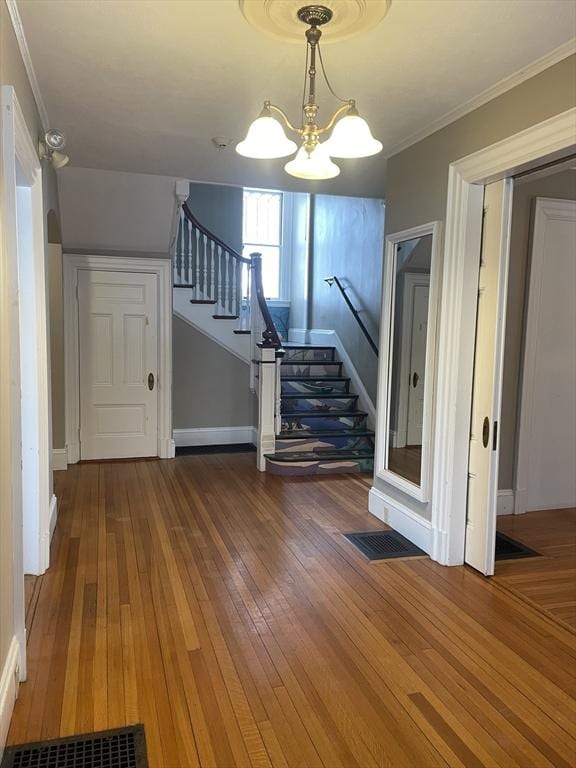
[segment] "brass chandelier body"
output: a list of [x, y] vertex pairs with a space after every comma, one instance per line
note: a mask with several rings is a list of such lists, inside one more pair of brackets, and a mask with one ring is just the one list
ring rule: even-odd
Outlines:
[[[365, 121], [359, 116], [354, 99], [340, 100], [333, 91], [325, 73], [319, 43], [322, 33], [320, 27], [330, 21], [333, 14], [329, 8], [319, 5], [301, 7], [297, 14], [300, 21], [308, 25], [305, 35], [307, 43], [306, 74], [308, 86], [303, 98], [303, 118], [301, 127], [294, 126], [283, 109], [269, 101], [265, 101], [259, 117], [252, 125], [245, 140], [236, 147], [238, 153], [248, 157], [261, 158], [285, 157], [296, 149], [296, 145], [285, 137], [279, 122], [273, 126], [269, 119], [278, 115], [289, 130], [299, 135], [301, 139], [301, 148], [295, 159], [285, 166], [285, 170], [292, 175], [310, 179], [331, 178], [339, 173], [339, 169], [330, 159], [330, 155], [337, 157], [364, 157], [380, 152], [382, 144], [373, 138]], [[316, 100], [317, 55], [319, 56], [323, 75], [331, 93], [343, 103], [333, 114], [326, 126], [318, 125], [318, 107]], [[273, 147], [265, 154], [260, 147], [266, 140], [266, 130], [259, 133], [257, 138], [251, 134], [257, 123], [261, 127], [268, 126], [275, 132], [279, 147], [275, 155]], [[322, 143], [320, 138], [335, 128], [331, 138]], [[305, 159], [309, 161], [307, 169], [304, 163]]]

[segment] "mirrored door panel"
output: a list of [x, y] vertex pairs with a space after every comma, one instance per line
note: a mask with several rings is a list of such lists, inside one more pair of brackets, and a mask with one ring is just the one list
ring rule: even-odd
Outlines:
[[380, 362], [387, 367], [380, 372], [385, 382], [386, 400], [386, 425], [380, 438], [382, 453], [379, 474], [385, 473], [386, 479], [419, 498], [423, 498], [426, 492], [423, 481], [423, 467], [428, 454], [430, 389], [428, 385], [434, 358], [429, 349], [434, 330], [429, 324], [434, 323], [435, 311], [431, 312], [431, 280], [433, 264], [435, 225], [415, 229], [413, 237], [389, 236], [387, 246], [387, 274], [389, 283], [385, 292], [384, 324], [383, 331], [388, 340], [388, 356]]

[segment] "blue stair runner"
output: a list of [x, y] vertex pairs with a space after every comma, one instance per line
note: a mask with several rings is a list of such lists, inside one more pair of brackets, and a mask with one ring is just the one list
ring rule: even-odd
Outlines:
[[342, 363], [336, 360], [334, 347], [286, 345], [284, 361], [281, 366], [282, 396], [281, 402], [282, 428], [276, 439], [276, 453], [266, 455], [266, 470], [272, 474], [297, 475], [372, 472], [374, 459], [374, 432], [367, 429], [367, 414], [358, 408], [358, 395], [350, 393], [350, 379], [342, 375]]

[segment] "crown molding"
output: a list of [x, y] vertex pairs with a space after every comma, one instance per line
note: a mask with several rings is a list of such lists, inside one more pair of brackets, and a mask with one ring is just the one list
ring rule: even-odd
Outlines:
[[387, 158], [397, 154], [485, 104], [545, 70], [576, 52], [576, 36], [566, 43], [496, 83], [469, 100], [430, 123], [425, 127], [407, 137], [402, 141], [392, 147], [387, 154]]
[[19, 48], [28, 77], [42, 124], [45, 131], [49, 129], [49, 120], [47, 110], [42, 97], [32, 61], [23, 26], [16, 0], [5, 0]]

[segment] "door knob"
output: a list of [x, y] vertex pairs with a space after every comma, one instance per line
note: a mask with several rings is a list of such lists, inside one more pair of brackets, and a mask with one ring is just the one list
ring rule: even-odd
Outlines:
[[419, 376], [417, 372], [414, 372], [412, 378], [412, 384], [415, 389], [417, 385], [419, 380]]
[[154, 375], [151, 371], [148, 376], [148, 387], [151, 392], [154, 388], [155, 380]]
[[483, 422], [482, 435], [482, 441], [485, 448], [488, 446], [490, 429], [490, 419], [486, 416]]

